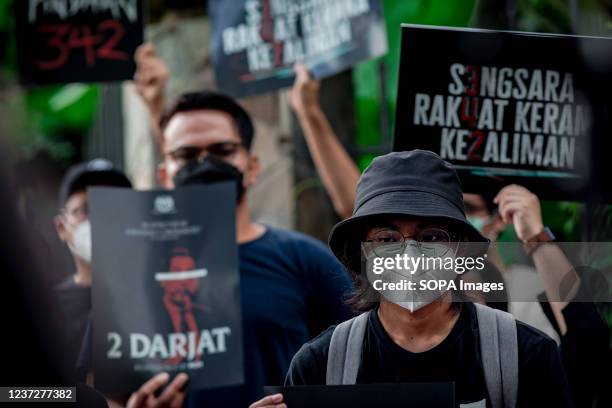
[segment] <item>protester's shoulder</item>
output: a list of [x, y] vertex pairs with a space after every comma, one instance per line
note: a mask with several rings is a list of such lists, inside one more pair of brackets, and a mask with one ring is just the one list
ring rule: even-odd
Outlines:
[[325, 384], [326, 378], [326, 371], [328, 350], [334, 328], [334, 325], [313, 339], [302, 346], [294, 356], [291, 362], [285, 381], [286, 385], [310, 385]]
[[519, 395], [523, 395], [522, 399], [531, 401], [527, 404], [519, 404], [517, 405], [568, 407], [572, 406], [570, 392], [564, 372], [557, 343], [547, 335], [539, 330], [525, 323], [517, 321], [518, 354], [519, 374]]
[[519, 351], [525, 358], [529, 358], [539, 354], [543, 354], [558, 353], [558, 344], [550, 336], [530, 325], [518, 320], [516, 321], [517, 329], [517, 336]]
[[333, 332], [336, 326], [330, 326], [330, 327], [311, 340], [305, 343], [294, 356], [292, 364], [301, 366], [305, 365], [318, 364], [326, 361]]
[[[517, 319], [515, 319], [517, 330], [517, 338], [519, 353], [522, 356], [528, 358], [533, 355], [545, 351], [549, 352], [557, 349], [557, 343], [550, 337], [536, 328]], [[470, 314], [475, 321], [477, 321], [477, 315], [475, 305], [471, 304], [467, 304]]]

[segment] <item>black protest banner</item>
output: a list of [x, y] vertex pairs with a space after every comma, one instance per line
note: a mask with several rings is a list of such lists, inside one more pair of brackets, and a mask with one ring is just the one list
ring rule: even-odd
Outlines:
[[33, 84], [115, 81], [131, 79], [135, 71], [133, 56], [135, 49], [143, 40], [143, 19], [142, 0], [28, 0], [15, 2], [17, 37], [18, 64], [22, 83]]
[[360, 62], [384, 54], [387, 49], [386, 33], [381, 0], [209, 0], [209, 12], [213, 26], [213, 55], [218, 89], [237, 97], [263, 93], [290, 86], [294, 79], [293, 65], [299, 61], [303, 62], [315, 77], [320, 78], [331, 76]]
[[456, 166], [460, 174], [466, 192], [495, 193], [503, 186], [512, 183], [524, 185], [543, 198], [569, 200], [592, 198], [611, 199], [612, 191], [605, 176], [610, 172], [609, 158], [611, 128], [609, 118], [611, 103], [608, 90], [612, 88], [612, 40], [603, 38], [404, 25], [402, 29], [402, 45], [394, 146], [395, 151], [419, 148], [433, 151]]
[[173, 375], [183, 371], [191, 377], [190, 389], [201, 389], [243, 383], [243, 350], [235, 221], [235, 187], [233, 183], [216, 183], [209, 186], [187, 187], [172, 191], [156, 191], [138, 192], [128, 189], [90, 188], [90, 217], [92, 225], [93, 307], [93, 365], [96, 388], [106, 392], [126, 392], [135, 390], [159, 371]]

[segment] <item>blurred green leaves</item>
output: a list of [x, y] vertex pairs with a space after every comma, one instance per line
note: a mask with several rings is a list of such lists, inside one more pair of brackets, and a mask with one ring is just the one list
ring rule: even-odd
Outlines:
[[47, 151], [54, 158], [69, 162], [78, 152], [76, 150], [80, 143], [75, 144], [75, 138], [81, 138], [88, 133], [95, 120], [100, 94], [99, 86], [92, 84], [71, 84], [37, 87], [19, 87], [17, 83], [18, 79], [15, 28], [13, 9], [14, 0], [0, 0], [0, 90], [3, 100], [11, 104], [1, 115], [4, 125], [2, 130], [11, 142], [11, 147], [19, 156], [30, 157], [41, 151]]

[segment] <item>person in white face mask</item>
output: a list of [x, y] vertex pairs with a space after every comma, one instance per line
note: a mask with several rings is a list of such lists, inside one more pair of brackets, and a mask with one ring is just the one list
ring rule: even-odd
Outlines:
[[67, 247], [70, 251], [73, 259], [74, 269], [56, 288], [57, 299], [63, 315], [67, 341], [66, 348], [70, 365], [74, 365], [81, 345], [91, 308], [91, 290], [92, 280], [91, 261], [92, 257], [91, 238], [91, 228], [88, 216], [88, 203], [87, 188], [94, 186], [105, 186], [131, 188], [131, 184], [128, 178], [109, 161], [104, 159], [95, 159], [88, 162], [75, 165], [68, 169], [61, 183], [59, 197], [60, 210], [54, 221], [58, 237]]
[[[572, 403], [556, 343], [541, 332], [516, 320], [508, 313], [470, 302], [457, 289], [446, 287], [421, 288], [419, 282], [458, 281], [467, 270], [462, 259], [483, 257], [490, 242], [466, 220], [460, 181], [453, 167], [432, 152], [415, 150], [407, 152], [395, 152], [376, 158], [364, 172], [358, 183], [353, 215], [335, 226], [330, 235], [329, 244], [335, 255], [345, 264], [356, 284], [356, 291], [350, 303], [362, 314], [327, 330], [303, 346], [292, 360], [285, 385], [332, 385], [366, 383], [454, 382], [455, 388], [455, 404], [457, 408], [566, 407], [571, 407]], [[254, 403], [251, 408], [286, 407], [283, 394], [275, 394]], [[422, 264], [424, 258], [443, 258], [454, 265], [450, 272], [436, 264]], [[391, 261], [386, 266], [375, 258]], [[413, 283], [413, 290], [404, 288]]]
[[[428, 282], [454, 282], [457, 275], [451, 266], [457, 255], [459, 235], [450, 232], [453, 228], [448, 222], [440, 221], [430, 223], [408, 217], [397, 217], [379, 224], [375, 222], [369, 230], [362, 245], [363, 255], [366, 263], [365, 272], [367, 281], [376, 293], [370, 300], [377, 301], [381, 296], [386, 300], [402, 307], [413, 313], [439, 299], [449, 291], [447, 287], [440, 285], [434, 288], [428, 287]], [[390, 267], [382, 265], [387, 258], [393, 261]], [[449, 268], [445, 269], [443, 259]]]
[[59, 237], [68, 247], [73, 257], [76, 272], [67, 278], [79, 286], [86, 287], [91, 287], [91, 227], [88, 218], [88, 206], [87, 193], [84, 189], [73, 193], [66, 202], [63, 209], [56, 218], [56, 229]]

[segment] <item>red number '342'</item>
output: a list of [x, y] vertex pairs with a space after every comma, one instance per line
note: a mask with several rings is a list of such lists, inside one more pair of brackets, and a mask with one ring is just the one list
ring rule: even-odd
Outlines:
[[37, 60], [36, 63], [39, 69], [44, 70], [52, 70], [60, 68], [65, 65], [69, 58], [72, 50], [81, 48], [84, 50], [85, 60], [88, 66], [94, 67], [97, 59], [124, 60], [130, 59], [128, 54], [115, 48], [124, 36], [124, 29], [120, 21], [108, 19], [101, 22], [96, 26], [94, 31], [90, 26], [74, 26], [67, 24], [46, 25], [39, 28], [39, 32], [51, 34], [47, 43], [49, 48], [55, 49], [55, 58], [47, 60]]

